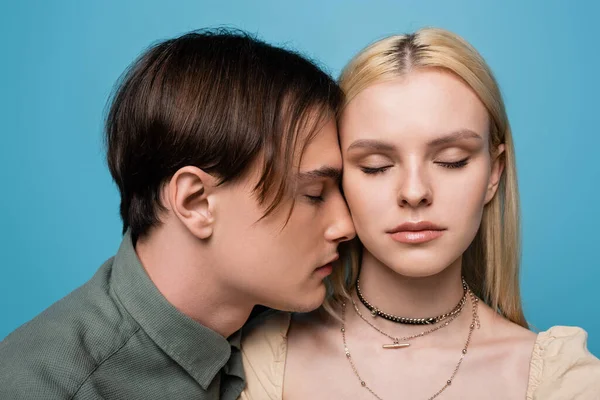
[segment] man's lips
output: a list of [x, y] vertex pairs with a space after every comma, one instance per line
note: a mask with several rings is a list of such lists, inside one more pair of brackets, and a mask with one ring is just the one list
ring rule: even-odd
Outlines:
[[339, 254], [336, 253], [332, 258], [322, 266], [318, 268], [322, 268], [331, 265], [336, 261], [339, 259]]
[[335, 256], [331, 258], [329, 262], [328, 262], [322, 266], [315, 269], [316, 272], [323, 273], [324, 275], [328, 275], [332, 273], [333, 269], [333, 263], [339, 259], [339, 254], [336, 254]]

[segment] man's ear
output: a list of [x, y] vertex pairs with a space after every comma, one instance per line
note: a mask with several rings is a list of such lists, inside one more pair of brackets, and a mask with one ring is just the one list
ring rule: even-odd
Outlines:
[[180, 169], [173, 175], [168, 184], [167, 199], [171, 209], [174, 214], [189, 231], [195, 236], [201, 239], [209, 239], [213, 233], [214, 227], [214, 217], [213, 213], [214, 205], [214, 200], [211, 195], [218, 182], [213, 176], [196, 167], [191, 166], [187, 166]]
[[486, 194], [485, 199], [485, 204], [487, 204], [492, 200], [496, 193], [505, 167], [505, 144], [500, 144], [492, 156], [491, 165], [491, 172], [489, 180]]

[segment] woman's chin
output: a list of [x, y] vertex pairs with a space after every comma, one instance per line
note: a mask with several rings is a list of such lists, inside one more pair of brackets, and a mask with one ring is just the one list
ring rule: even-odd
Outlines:
[[425, 278], [437, 275], [452, 267], [460, 256], [452, 256], [444, 257], [439, 254], [428, 254], [424, 252], [419, 254], [415, 253], [411, 254], [400, 254], [393, 257], [383, 257], [379, 259], [383, 265], [398, 274], [408, 278]]

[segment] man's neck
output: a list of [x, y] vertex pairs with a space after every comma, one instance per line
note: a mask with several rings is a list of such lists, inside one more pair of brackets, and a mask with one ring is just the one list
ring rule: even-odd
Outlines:
[[176, 309], [201, 324], [217, 332], [226, 338], [241, 328], [248, 318], [254, 305], [249, 302], [245, 303], [227, 285], [218, 275], [219, 267], [214, 260], [203, 254], [199, 240], [180, 228], [163, 225], [146, 237], [139, 239], [135, 246], [137, 255], [150, 278], [161, 293]]

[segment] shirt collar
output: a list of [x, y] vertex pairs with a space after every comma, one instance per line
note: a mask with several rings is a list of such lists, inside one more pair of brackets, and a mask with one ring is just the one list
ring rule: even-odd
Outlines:
[[[129, 231], [127, 232], [114, 259], [112, 282], [116, 295], [126, 309], [153, 341], [166, 353], [182, 367], [206, 390], [219, 372], [229, 361], [233, 346], [237, 353], [240, 347], [240, 336], [239, 331], [231, 336], [229, 341], [219, 334], [195, 321], [178, 310], [164, 298], [147, 274], [136, 254]], [[243, 378], [243, 371], [239, 358], [234, 356], [227, 369]]]

